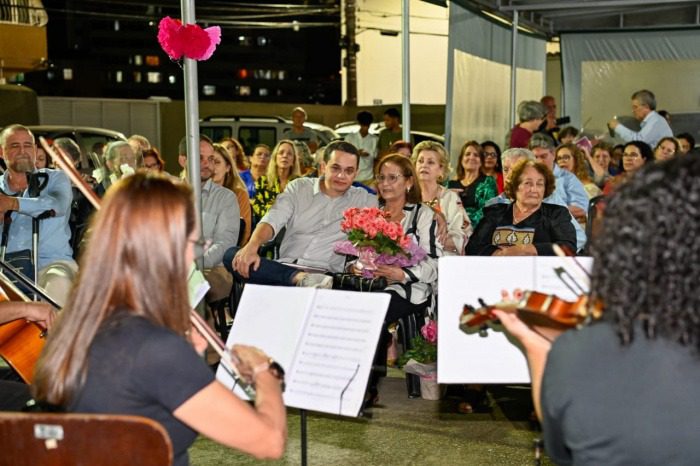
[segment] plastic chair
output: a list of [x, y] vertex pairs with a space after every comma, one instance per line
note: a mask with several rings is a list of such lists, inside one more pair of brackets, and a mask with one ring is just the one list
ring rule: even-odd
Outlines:
[[137, 464], [143, 466], [162, 466], [172, 464], [173, 457], [172, 445], [167, 431], [158, 423], [145, 417], [125, 415], [98, 414], [18, 413], [0, 413], [0, 466], [71, 465], [129, 466]]

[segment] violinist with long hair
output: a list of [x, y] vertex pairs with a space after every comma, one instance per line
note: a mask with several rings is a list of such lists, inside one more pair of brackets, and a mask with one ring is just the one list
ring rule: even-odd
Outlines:
[[543, 425], [546, 450], [556, 464], [597, 465], [627, 464], [631, 465], [700, 464], [700, 404], [696, 401], [700, 381], [700, 294], [698, 290], [700, 271], [700, 216], [697, 210], [700, 197], [700, 157], [687, 157], [647, 166], [623, 185], [607, 205], [601, 233], [595, 239], [591, 249], [594, 260], [591, 287], [591, 301], [603, 303], [603, 318], [581, 329], [564, 332], [553, 342], [528, 326], [515, 315], [499, 310], [495, 312], [508, 331], [521, 342], [526, 351], [531, 374], [535, 407]]
[[270, 367], [270, 360], [261, 350], [246, 346], [234, 346], [233, 353], [239, 372], [254, 384], [257, 393], [254, 406], [250, 406], [214, 379], [214, 375], [197, 352], [204, 350], [202, 337], [191, 327], [187, 280], [199, 239], [191, 188], [160, 175], [139, 172], [117, 182], [106, 195], [101, 209], [92, 220], [90, 241], [82, 260], [79, 280], [50, 335], [35, 372], [34, 394], [37, 400], [69, 411], [141, 415], [155, 420], [165, 426], [173, 445], [174, 465], [187, 465], [187, 450], [199, 433], [225, 445], [262, 458], [279, 457], [283, 454], [286, 436], [286, 418], [279, 379]]

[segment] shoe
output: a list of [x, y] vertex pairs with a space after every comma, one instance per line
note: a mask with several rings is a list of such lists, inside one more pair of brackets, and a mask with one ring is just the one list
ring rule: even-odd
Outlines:
[[331, 289], [333, 284], [333, 276], [317, 273], [307, 273], [298, 284], [298, 286], [305, 287], [320, 288], [327, 289]]

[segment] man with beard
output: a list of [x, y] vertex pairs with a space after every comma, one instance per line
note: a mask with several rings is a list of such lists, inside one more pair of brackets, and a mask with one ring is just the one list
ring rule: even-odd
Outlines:
[[[73, 196], [70, 181], [63, 171], [49, 169], [35, 170], [36, 149], [34, 136], [28, 128], [16, 124], [6, 127], [0, 134], [0, 154], [5, 160], [8, 168], [4, 174], [0, 176], [0, 215], [4, 215], [11, 220], [7, 249], [7, 260], [13, 260], [30, 277], [34, 276], [30, 261], [32, 242], [32, 219], [42, 216], [46, 216], [40, 223], [38, 257], [33, 259], [38, 262], [38, 277], [34, 277], [38, 285], [46, 290], [49, 295], [62, 306], [66, 301], [73, 279], [77, 273], [77, 265], [72, 256], [69, 222], [71, 205]], [[45, 178], [46, 184], [41, 190], [33, 189], [30, 183], [33, 178], [42, 184]]]
[[[202, 223], [202, 239], [205, 245], [201, 250], [205, 276], [211, 287], [206, 299], [210, 303], [227, 297], [231, 289], [232, 283], [232, 278], [222, 265], [222, 260], [226, 250], [237, 244], [240, 226], [240, 213], [237, 198], [233, 192], [213, 182], [212, 178], [213, 174], [214, 148], [211, 139], [204, 135], [200, 135], [200, 164]], [[187, 154], [186, 139], [180, 141], [179, 154]]]

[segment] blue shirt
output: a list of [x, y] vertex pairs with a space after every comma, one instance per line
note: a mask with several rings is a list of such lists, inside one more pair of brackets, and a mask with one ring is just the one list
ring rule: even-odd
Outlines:
[[589, 203], [589, 198], [581, 181], [572, 172], [565, 170], [554, 164], [553, 173], [555, 180], [555, 193], [565, 202], [565, 206], [573, 205], [581, 208], [587, 212]]
[[655, 111], [651, 111], [643, 120], [640, 125], [640, 132], [635, 132], [620, 124], [614, 130], [615, 134], [621, 138], [626, 142], [633, 141], [642, 141], [648, 144], [653, 149], [663, 137], [673, 137], [673, 133], [666, 119]]
[[250, 171], [250, 170], [245, 170], [238, 172], [245, 185], [250, 199], [254, 199], [256, 192], [255, 186], [255, 182]]
[[[51, 263], [58, 260], [73, 260], [70, 242], [71, 235], [69, 224], [73, 195], [70, 182], [66, 174], [60, 170], [42, 169], [36, 172], [49, 174], [47, 186], [40, 192], [38, 197], [30, 198], [26, 189], [18, 199], [19, 205], [19, 211], [12, 213], [12, 221], [9, 232], [7, 253], [32, 249], [32, 219], [49, 210], [53, 210], [54, 216], [41, 220], [39, 224], [39, 237], [38, 268], [42, 269]], [[4, 173], [0, 177], [0, 187], [6, 194], [11, 192]]]

